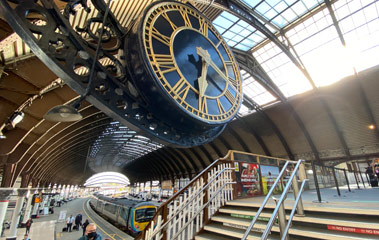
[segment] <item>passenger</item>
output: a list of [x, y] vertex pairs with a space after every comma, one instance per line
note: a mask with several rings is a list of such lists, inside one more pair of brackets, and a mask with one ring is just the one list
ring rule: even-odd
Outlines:
[[30, 231], [31, 226], [33, 222], [31, 218], [30, 217], [26, 223], [26, 231], [25, 235], [28, 235]]
[[77, 240], [102, 240], [102, 235], [101, 237], [100, 233], [96, 233], [96, 225], [93, 223], [91, 223], [87, 225], [85, 233], [85, 236], [83, 236]]
[[82, 216], [79, 212], [75, 218], [75, 228], [78, 232], [79, 231], [79, 227], [82, 226]]
[[67, 224], [67, 231], [69, 232], [73, 231], [71, 230], [72, 226], [72, 225], [75, 220], [75, 219], [71, 214], [70, 216], [67, 220], [66, 222]]
[[86, 228], [87, 227], [89, 223], [88, 219], [85, 219], [87, 220], [83, 223], [82, 228], [83, 228], [83, 232], [82, 236], [86, 235], [85, 234]]
[[31, 240], [28, 236], [28, 234], [25, 234], [23, 240]]

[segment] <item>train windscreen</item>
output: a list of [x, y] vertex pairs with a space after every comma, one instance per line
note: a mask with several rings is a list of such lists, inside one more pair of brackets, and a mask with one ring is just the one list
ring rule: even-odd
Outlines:
[[156, 211], [156, 208], [151, 208], [152, 207], [148, 208], [144, 208], [136, 210], [135, 215], [135, 221], [138, 222], [146, 222], [150, 220], [154, 215]]

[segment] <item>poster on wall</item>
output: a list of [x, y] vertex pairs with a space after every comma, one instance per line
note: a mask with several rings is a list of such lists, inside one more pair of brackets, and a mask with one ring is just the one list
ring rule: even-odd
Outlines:
[[237, 180], [237, 191], [238, 197], [251, 197], [261, 195], [260, 179], [259, 174], [259, 166], [258, 164], [248, 163], [238, 162], [238, 168], [236, 165], [235, 168]]
[[[263, 192], [264, 195], [268, 195], [267, 194], [270, 190], [279, 174], [279, 169], [277, 166], [273, 166], [261, 165], [262, 182]], [[275, 188], [273, 194], [278, 194], [282, 192], [282, 185], [280, 181], [277, 186]]]

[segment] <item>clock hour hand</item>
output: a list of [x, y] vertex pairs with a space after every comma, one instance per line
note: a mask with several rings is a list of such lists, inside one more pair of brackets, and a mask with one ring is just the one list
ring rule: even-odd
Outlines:
[[[208, 83], [206, 79], [208, 68], [209, 65], [207, 61], [202, 56], [202, 66], [201, 75], [198, 79], [199, 91], [199, 97], [203, 97], [205, 93], [206, 89], [208, 85]], [[199, 47], [197, 47], [197, 52], [201, 49], [204, 51], [203, 53], [205, 57], [209, 57], [209, 55], [208, 51], [201, 48]]]
[[202, 49], [201, 47], [197, 47], [197, 54], [201, 57], [203, 61], [205, 61], [221, 76], [233, 89], [238, 95], [239, 93], [233, 84], [231, 84], [228, 78], [218, 66], [214, 63], [209, 54], [207, 50]]

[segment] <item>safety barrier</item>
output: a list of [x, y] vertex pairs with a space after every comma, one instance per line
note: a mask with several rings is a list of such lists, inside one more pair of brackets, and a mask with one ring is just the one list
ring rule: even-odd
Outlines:
[[182, 189], [161, 206], [157, 211], [152, 220], [142, 233], [136, 239], [152, 240], [169, 239], [192, 239], [195, 234], [200, 231], [214, 213], [221, 207], [225, 205], [227, 201], [233, 200], [233, 184], [235, 180], [234, 170], [232, 161], [227, 160], [229, 153], [225, 158], [219, 159], [215, 161], [190, 182], [186, 187]]

